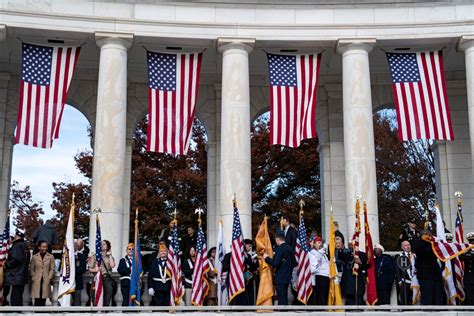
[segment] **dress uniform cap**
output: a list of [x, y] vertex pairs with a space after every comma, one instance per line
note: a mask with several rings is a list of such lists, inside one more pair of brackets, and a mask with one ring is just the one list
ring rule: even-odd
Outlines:
[[466, 235], [467, 239], [471, 241], [472, 240], [474, 240], [474, 232], [471, 232]]

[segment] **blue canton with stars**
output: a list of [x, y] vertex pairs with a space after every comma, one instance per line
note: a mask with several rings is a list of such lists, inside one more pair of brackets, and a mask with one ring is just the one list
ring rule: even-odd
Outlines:
[[181, 254], [180, 253], [178, 238], [178, 233], [176, 224], [173, 224], [173, 226], [171, 232], [170, 249], [173, 249], [173, 253], [177, 255]]
[[27, 44], [23, 43], [22, 52], [22, 71], [21, 75], [23, 81], [33, 84], [46, 86], [50, 84], [51, 69], [52, 63], [53, 48], [43, 46]]
[[463, 219], [462, 212], [462, 208], [459, 204], [458, 209], [456, 220], [455, 227], [459, 227], [462, 223]]
[[96, 262], [98, 266], [100, 266], [102, 262], [102, 253], [101, 244], [102, 242], [101, 237], [101, 233], [100, 224], [98, 219], [97, 217], [96, 225], [97, 229], [96, 227]]
[[235, 240], [240, 238], [242, 234], [240, 220], [238, 210], [237, 208], [234, 208], [233, 225], [233, 231], [232, 240]]
[[267, 54], [269, 66], [270, 80], [270, 85], [275, 86], [285, 86], [294, 87], [297, 85], [296, 64], [296, 56], [287, 55], [283, 55]]
[[306, 230], [305, 226], [304, 219], [302, 216], [298, 231], [298, 237], [300, 244], [301, 248], [306, 252], [310, 252], [310, 249], [307, 241], [306, 234]]
[[406, 83], [417, 82], [421, 81], [418, 64], [417, 62], [416, 53], [402, 53], [404, 54], [396, 53], [387, 53], [387, 57], [389, 65], [393, 83]]
[[147, 52], [148, 70], [148, 85], [150, 89], [153, 89], [165, 91], [176, 91], [176, 74], [177, 54], [167, 54], [151, 52]]
[[197, 253], [203, 253], [204, 243], [205, 245], [205, 239], [201, 224], [199, 225], [197, 237], [196, 252]]

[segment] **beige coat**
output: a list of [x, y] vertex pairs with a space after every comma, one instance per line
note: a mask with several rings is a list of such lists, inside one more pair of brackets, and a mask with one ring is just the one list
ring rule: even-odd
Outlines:
[[[30, 274], [32, 282], [31, 285], [31, 298], [49, 298], [51, 295], [51, 288], [50, 286], [53, 282], [54, 278], [55, 260], [53, 255], [46, 253], [43, 260], [39, 252], [32, 257], [30, 264]], [[42, 297], [40, 297], [41, 280], [43, 277], [42, 290]]]

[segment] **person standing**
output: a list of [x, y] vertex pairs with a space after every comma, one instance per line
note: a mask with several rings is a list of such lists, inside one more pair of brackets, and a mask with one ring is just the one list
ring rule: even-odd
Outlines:
[[73, 301], [73, 306], [81, 306], [81, 292], [84, 287], [83, 280], [83, 275], [87, 270], [87, 257], [83, 253], [79, 252], [79, 244], [76, 240], [74, 244], [75, 248], [75, 261], [76, 265], [75, 270], [75, 285], [76, 283], [75, 291], [72, 295]]
[[[464, 263], [464, 275], [463, 279], [465, 294], [465, 299], [462, 305], [474, 305], [474, 249], [471, 250], [460, 256], [460, 260]], [[467, 239], [470, 244], [474, 244], [474, 232], [467, 233]]]
[[126, 256], [120, 259], [119, 264], [117, 271], [120, 275], [120, 279], [121, 291], [123, 300], [122, 302], [122, 306], [130, 306], [130, 279], [132, 263], [132, 256], [134, 249], [134, 243], [129, 243], [126, 250]]
[[53, 285], [54, 277], [55, 264], [55, 260], [53, 255], [47, 252], [48, 248], [48, 243], [44, 241], [39, 241], [39, 252], [33, 256], [30, 265], [31, 287], [31, 298], [34, 299], [34, 306], [45, 306], [46, 298], [49, 298], [51, 294], [51, 285]]
[[256, 305], [257, 287], [257, 277], [259, 265], [256, 253], [252, 249], [252, 240], [248, 239], [244, 239], [244, 253], [245, 251], [244, 260], [244, 271], [245, 287], [245, 291], [247, 294], [247, 305], [252, 306]]
[[185, 259], [182, 263], [182, 270], [184, 277], [184, 283], [183, 283], [185, 290], [185, 306], [191, 306], [192, 292], [193, 277], [195, 261], [196, 261], [196, 252], [194, 246], [189, 246], [185, 253]]
[[[354, 241], [349, 241], [349, 252], [340, 252], [339, 254], [344, 262], [344, 267], [341, 284], [342, 289], [346, 299], [346, 305], [365, 305], [363, 298], [365, 291], [365, 284], [367, 273], [367, 257], [365, 253], [361, 251], [358, 252], [358, 257], [356, 254], [355, 256]], [[357, 275], [353, 272], [357, 268]]]
[[345, 240], [344, 236], [340, 230], [339, 229], [339, 225], [337, 221], [332, 222], [334, 223], [335, 234], [335, 238], [336, 237], [342, 238], [341, 239], [343, 245], [345, 244]]
[[320, 306], [327, 305], [328, 301], [329, 287], [329, 262], [327, 254], [325, 249], [323, 246], [323, 242], [320, 237], [316, 237], [313, 242], [313, 247], [315, 251], [311, 251], [312, 256], [315, 256], [311, 262], [311, 274], [314, 270], [315, 278], [315, 287], [313, 288], [314, 294], [314, 304]]
[[170, 300], [171, 280], [167, 271], [167, 261], [168, 249], [166, 248], [166, 244], [162, 242], [159, 247], [159, 251], [157, 257], [153, 259], [149, 269], [148, 276], [148, 292], [152, 299], [151, 306], [170, 306]]
[[111, 245], [110, 241], [106, 240], [102, 240], [101, 246], [102, 252], [102, 263], [99, 268], [96, 263], [95, 255], [90, 256], [89, 272], [93, 273], [97, 273], [100, 269], [102, 273], [103, 279], [103, 293], [104, 291], [103, 300], [103, 306], [111, 306], [113, 297], [114, 289], [114, 281], [111, 274], [112, 270], [116, 264], [114, 259], [111, 253]]
[[407, 240], [411, 245], [413, 248], [414, 243], [418, 242], [420, 238], [420, 233], [417, 228], [417, 222], [415, 217], [412, 218], [411, 217], [403, 228], [402, 232], [399, 237], [399, 244], [400, 246], [403, 241]]
[[182, 249], [186, 250], [190, 248], [188, 247], [196, 247], [197, 239], [194, 229], [192, 226], [188, 226], [190, 227], [187, 227], [187, 234], [183, 239], [183, 247]]
[[17, 228], [10, 248], [8, 251], [8, 256], [5, 265], [5, 278], [4, 285], [10, 287], [11, 298], [10, 301], [11, 306], [22, 306], [24, 286], [28, 283], [28, 267], [30, 259], [30, 252], [24, 240], [25, 232], [23, 229]]
[[[48, 245], [48, 253], [52, 254], [52, 246], [57, 243], [58, 243], [58, 240], [55, 228], [51, 220], [47, 220], [46, 223], [38, 227], [33, 233], [32, 237], [35, 244], [39, 247], [39, 243], [42, 242], [46, 242]], [[34, 254], [38, 253], [39, 249], [35, 247], [34, 251]]]
[[377, 295], [377, 305], [389, 305], [392, 287], [394, 281], [395, 275], [395, 267], [392, 258], [388, 255], [384, 254], [384, 247], [379, 244], [375, 244], [374, 248], [375, 258], [376, 283]]
[[275, 280], [278, 303], [278, 305], [288, 305], [288, 287], [290, 283], [293, 268], [296, 262], [294, 252], [290, 245], [285, 242], [285, 236], [282, 232], [277, 232], [275, 240], [277, 245], [273, 259], [266, 253], [263, 254], [265, 262], [275, 268]]
[[208, 280], [209, 284], [209, 290], [207, 295], [205, 299], [205, 304], [203, 305], [210, 306], [216, 306], [217, 304], [217, 274], [218, 272], [215, 265], [216, 249], [216, 247], [213, 247], [209, 249], [207, 256], [208, 256], [209, 264], [209, 269], [207, 273]]
[[421, 305], [441, 305], [443, 302], [443, 290], [444, 288], [442, 276], [442, 271], [444, 268], [444, 262], [441, 268], [433, 251], [431, 242], [429, 241], [433, 234], [428, 230], [423, 230], [421, 233], [421, 239], [414, 243], [413, 249], [416, 254], [415, 266], [418, 280], [420, 284], [421, 298]]
[[[401, 242], [402, 253], [396, 255], [394, 259], [395, 263], [396, 281], [397, 293], [397, 297], [398, 305], [412, 305], [413, 299], [413, 292], [411, 286], [412, 279], [415, 273], [413, 263], [416, 259], [411, 250], [411, 246], [410, 241], [406, 240]], [[407, 262], [407, 268], [405, 269], [399, 266], [398, 262], [405, 261]], [[400, 257], [405, 257], [401, 260]]]
[[281, 221], [281, 225], [282, 231], [285, 237], [285, 243], [290, 246], [293, 250], [294, 252], [296, 245], [297, 235], [297, 231], [295, 227], [291, 224], [288, 217], [286, 216], [282, 216]]

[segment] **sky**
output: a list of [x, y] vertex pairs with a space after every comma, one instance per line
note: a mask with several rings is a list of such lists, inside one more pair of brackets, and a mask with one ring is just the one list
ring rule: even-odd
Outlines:
[[75, 165], [73, 157], [78, 153], [86, 149], [91, 149], [90, 140], [87, 130], [89, 123], [83, 114], [67, 104], [64, 111], [59, 134], [59, 139], [55, 140], [51, 149], [45, 149], [17, 144], [14, 147], [12, 166], [12, 181], [18, 181], [21, 187], [30, 186], [32, 194], [34, 200], [43, 202], [43, 208], [45, 212], [43, 219], [52, 218], [55, 214], [51, 208], [53, 190], [52, 183], [57, 182], [75, 183], [88, 181], [85, 177], [81, 175]]

